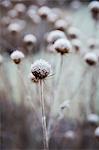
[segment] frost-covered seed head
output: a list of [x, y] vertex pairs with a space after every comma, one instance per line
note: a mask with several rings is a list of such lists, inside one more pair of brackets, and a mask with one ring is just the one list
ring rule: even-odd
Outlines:
[[65, 31], [65, 30], [67, 26], [66, 21], [62, 19], [60, 19], [56, 21], [55, 24], [55, 29], [63, 31]]
[[15, 34], [20, 33], [20, 32], [22, 29], [20, 25], [21, 24], [15, 23], [11, 23], [8, 27], [8, 31], [12, 33], [13, 34]]
[[94, 1], [89, 4], [89, 8], [91, 12], [93, 19], [98, 20], [99, 18], [99, 2], [98, 1]]
[[81, 46], [81, 41], [77, 39], [73, 39], [75, 40], [72, 40], [72, 46], [74, 47], [75, 51], [80, 51], [82, 44]]
[[24, 55], [21, 51], [17, 50], [13, 52], [12, 51], [11, 58], [14, 62], [15, 64], [19, 64], [24, 57]]
[[89, 114], [87, 118], [88, 122], [97, 124], [99, 122], [99, 118], [98, 115], [91, 113], [93, 114]]
[[18, 16], [18, 12], [14, 9], [12, 9], [8, 11], [8, 16], [11, 18], [16, 18]]
[[70, 39], [75, 39], [79, 38], [79, 34], [80, 34], [78, 29], [74, 27], [70, 27], [68, 30], [68, 35]]
[[87, 64], [92, 65], [96, 65], [98, 62], [98, 57], [95, 53], [91, 52], [89, 52], [85, 55], [84, 60], [85, 60]]
[[94, 49], [95, 48], [97, 43], [95, 39], [89, 39], [88, 42], [88, 46], [90, 49]]
[[55, 31], [51, 31], [48, 35], [47, 37], [47, 41], [48, 43], [52, 43], [52, 44], [57, 40], [61, 38], [66, 38], [66, 36], [64, 32], [57, 30], [53, 30]]
[[32, 34], [29, 34], [25, 35], [23, 40], [26, 44], [30, 45], [35, 44], [37, 40], [36, 41], [36, 37]]
[[71, 46], [70, 42], [66, 39], [59, 39], [55, 41], [54, 45], [54, 49], [58, 52], [62, 54], [69, 53], [71, 50]]
[[14, 9], [19, 13], [24, 13], [26, 11], [26, 7], [23, 3], [19, 3], [15, 5]]
[[32, 82], [37, 83], [38, 83], [39, 80], [36, 78], [35, 77], [31, 72], [29, 75], [29, 78]]
[[98, 126], [95, 130], [94, 135], [95, 133], [96, 139], [97, 137], [99, 141], [99, 128]]
[[0, 56], [0, 64], [1, 66], [3, 62], [3, 58], [1, 54]]
[[32, 20], [32, 22], [36, 24], [40, 23], [41, 19], [39, 15], [37, 14], [36, 9], [30, 8], [29, 9], [27, 12], [28, 17]]
[[38, 12], [39, 16], [43, 19], [46, 19], [48, 15], [51, 11], [49, 7], [45, 6], [43, 6], [39, 8]]
[[47, 18], [48, 22], [51, 23], [55, 23], [55, 22], [59, 17], [57, 14], [51, 11], [48, 15]]
[[51, 72], [51, 65], [46, 61], [42, 59], [35, 61], [31, 66], [31, 70], [32, 74], [36, 77], [35, 78], [40, 80], [46, 78]]

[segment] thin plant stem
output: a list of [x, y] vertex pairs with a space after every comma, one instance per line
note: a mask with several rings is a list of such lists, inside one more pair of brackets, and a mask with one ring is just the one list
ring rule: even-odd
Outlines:
[[63, 55], [60, 55], [60, 56], [59, 69], [58, 74], [56, 86], [60, 85], [59, 84], [59, 83], [61, 76], [62, 69], [63, 63]]
[[[92, 76], [91, 83], [92, 83], [91, 87], [91, 91], [90, 104], [90, 109], [92, 113], [96, 113], [96, 108], [95, 110], [96, 103], [96, 99], [95, 101], [96, 96], [97, 86], [97, 79], [96, 70], [94, 70]], [[97, 69], [96, 67], [95, 69]]]
[[48, 150], [49, 149], [48, 142], [48, 137], [47, 128], [46, 121], [45, 110], [45, 106], [43, 92], [43, 80], [40, 80], [40, 98], [42, 113], [42, 121], [43, 135], [43, 140], [44, 146], [44, 150]]

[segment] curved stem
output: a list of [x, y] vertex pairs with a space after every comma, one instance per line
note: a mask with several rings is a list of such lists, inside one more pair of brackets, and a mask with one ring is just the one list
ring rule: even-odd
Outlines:
[[42, 121], [43, 135], [44, 149], [44, 150], [48, 150], [49, 149], [48, 142], [48, 137], [47, 128], [46, 121], [45, 110], [45, 106], [43, 92], [43, 80], [40, 80], [40, 97], [42, 112]]

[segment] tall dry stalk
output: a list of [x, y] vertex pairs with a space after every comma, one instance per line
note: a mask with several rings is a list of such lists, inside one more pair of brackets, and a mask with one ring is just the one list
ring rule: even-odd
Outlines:
[[39, 85], [40, 91], [40, 98], [42, 113], [42, 122], [43, 136], [44, 150], [48, 150], [49, 149], [48, 142], [48, 137], [47, 128], [46, 121], [45, 108], [44, 96], [43, 93], [44, 95], [43, 90], [43, 80], [41, 80], [39, 81], [40, 87]]

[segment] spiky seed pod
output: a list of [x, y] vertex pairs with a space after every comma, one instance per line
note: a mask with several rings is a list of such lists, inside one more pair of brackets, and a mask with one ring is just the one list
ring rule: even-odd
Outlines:
[[55, 29], [58, 30], [65, 31], [65, 30], [67, 26], [66, 21], [62, 19], [60, 19], [56, 21], [55, 24]]
[[81, 46], [81, 41], [77, 39], [73, 39], [75, 40], [72, 40], [72, 45], [74, 48], [76, 52], [80, 51], [82, 44]]
[[99, 140], [99, 127], [96, 128], [94, 133], [96, 138]]
[[38, 83], [40, 81], [36, 78], [35, 77], [31, 72], [29, 75], [29, 79], [34, 83]]
[[71, 51], [71, 46], [70, 42], [66, 39], [60, 39], [56, 40], [54, 44], [54, 48], [55, 50], [63, 55], [63, 54], [68, 53]]
[[98, 62], [98, 57], [95, 53], [91, 52], [88, 52], [84, 57], [84, 59], [88, 65], [93, 66], [91, 65], [96, 65]]
[[12, 51], [11, 58], [15, 64], [20, 64], [20, 63], [24, 57], [24, 55], [21, 51], [17, 50], [13, 52]]
[[0, 66], [1, 66], [3, 62], [3, 58], [1, 54], [0, 55]]
[[74, 27], [70, 27], [68, 30], [68, 34], [67, 32], [69, 38], [71, 39], [75, 39], [79, 38], [80, 33], [78, 29]]
[[28, 34], [26, 35], [25, 35], [23, 40], [26, 45], [29, 46], [36, 44], [37, 41], [35, 36], [32, 34]]
[[99, 21], [99, 2], [98, 1], [94, 1], [89, 4], [89, 8], [91, 12], [93, 19], [97, 21], [98, 19]]
[[94, 113], [90, 114], [87, 116], [87, 118], [88, 122], [93, 125], [97, 125], [98, 121], [99, 123], [99, 118], [97, 114], [92, 114]]
[[34, 64], [31, 65], [31, 70], [32, 74], [36, 77], [35, 78], [40, 80], [42, 79], [45, 79], [51, 72], [51, 65], [49, 63], [42, 59], [35, 61]]
[[49, 32], [49, 33], [47, 37], [47, 42], [50, 44], [52, 44], [57, 40], [61, 38], [66, 38], [66, 36], [64, 32], [57, 30], [56, 30]]
[[22, 29], [20, 25], [21, 24], [15, 23], [11, 23], [10, 25], [9, 23], [8, 30], [12, 35], [16, 35], [16, 34], [20, 33], [20, 32]]
[[43, 19], [47, 19], [48, 15], [51, 11], [49, 7], [45, 6], [43, 6], [39, 8], [38, 12], [39, 16]]

